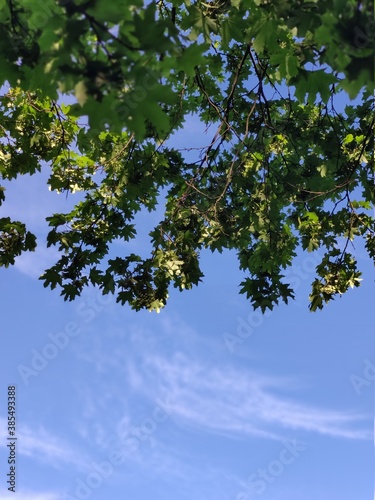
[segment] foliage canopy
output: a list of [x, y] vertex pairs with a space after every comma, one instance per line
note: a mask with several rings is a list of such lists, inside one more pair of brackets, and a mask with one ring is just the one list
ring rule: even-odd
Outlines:
[[[359, 285], [361, 274], [349, 243], [357, 237], [364, 239], [369, 256], [375, 257], [374, 220], [370, 212], [374, 199], [374, 21], [371, 1], [350, 0], [164, 0], [144, 2], [140, 0], [0, 0], [1, 83], [8, 84], [0, 99], [0, 176], [7, 180], [39, 171], [45, 162], [50, 169], [49, 189], [78, 197], [73, 210], [49, 216], [48, 246], [56, 245], [62, 253], [58, 261], [40, 277], [46, 286], [61, 287], [64, 298], [71, 300], [90, 283], [136, 309], [158, 309], [165, 305], [171, 283], [181, 290], [190, 288], [202, 279], [198, 256], [203, 248], [221, 251], [225, 248], [237, 251], [240, 268], [247, 274], [240, 286], [255, 307], [265, 310], [294, 296], [283, 273], [291, 264], [299, 247], [310, 252], [322, 249], [322, 261], [317, 267], [310, 297], [310, 310], [320, 308], [335, 296]], [[9, 266], [22, 251], [35, 249], [36, 237], [28, 231], [24, 223], [0, 217], [0, 265]], [[112, 257], [111, 243], [136, 238], [135, 215], [142, 209], [163, 211], [162, 221], [150, 232], [152, 251], [144, 257], [127, 251], [125, 242], [119, 255]], [[177, 149], [172, 137], [189, 120], [199, 120], [206, 125], [206, 144], [196, 151], [193, 143]], [[5, 202], [5, 188], [0, 188], [0, 204]]]

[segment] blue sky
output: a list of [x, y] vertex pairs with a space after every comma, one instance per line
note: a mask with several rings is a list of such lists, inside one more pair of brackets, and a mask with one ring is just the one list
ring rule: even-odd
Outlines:
[[[254, 500], [354, 500], [370, 498], [373, 490], [373, 405], [375, 369], [373, 342], [374, 307], [373, 266], [359, 243], [354, 251], [364, 272], [362, 286], [330, 304], [323, 312], [308, 313], [308, 293], [318, 255], [300, 254], [289, 274], [296, 289], [296, 300], [288, 306], [282, 305], [264, 317], [253, 311], [245, 297], [237, 294], [241, 276], [234, 253], [202, 254], [204, 281], [198, 288], [181, 294], [172, 289], [169, 305], [159, 313], [133, 312], [91, 288], [73, 303], [64, 303], [58, 292], [45, 289], [37, 278], [56, 253], [43, 247], [46, 227], [42, 217], [63, 209], [75, 199], [48, 192], [43, 174], [23, 178], [7, 187], [7, 201], [1, 209], [13, 218], [24, 220], [41, 238], [38, 251], [20, 256], [13, 268], [0, 270], [1, 318], [2, 330], [0, 358], [1, 401], [0, 422], [0, 495], [3, 500], [125, 500]], [[6, 492], [6, 386], [17, 385], [18, 445], [17, 494]], [[187, 142], [197, 136], [197, 125], [192, 121], [184, 132]], [[128, 246], [134, 252], [145, 246], [145, 234]], [[140, 222], [146, 227], [151, 218], [140, 216]]]

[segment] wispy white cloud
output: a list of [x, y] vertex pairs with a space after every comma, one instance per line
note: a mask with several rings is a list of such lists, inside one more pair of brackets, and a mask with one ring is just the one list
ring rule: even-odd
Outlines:
[[20, 256], [16, 258], [14, 267], [19, 271], [24, 274], [33, 279], [39, 278], [42, 273], [49, 267], [53, 265], [59, 258], [59, 253], [56, 248], [47, 248], [40, 244], [39, 244], [34, 252], [23, 252]]
[[41, 492], [32, 492], [25, 490], [19, 490], [15, 493], [11, 493], [7, 491], [0, 491], [0, 498], [3, 500], [15, 500], [19, 499], [26, 500], [60, 500], [61, 495], [57, 493]]
[[[296, 432], [309, 432], [337, 438], [357, 440], [369, 440], [373, 437], [367, 421], [368, 416], [348, 411], [319, 407], [301, 400], [301, 385], [297, 377], [268, 376], [234, 363], [221, 355], [220, 348], [213, 351], [214, 345], [209, 346], [206, 339], [201, 340], [191, 328], [177, 321], [166, 319], [161, 321], [162, 332], [128, 326], [127, 336], [121, 338], [121, 346], [99, 342], [92, 351], [85, 346], [85, 359], [90, 359], [94, 366], [101, 366], [95, 385], [95, 405], [99, 408], [101, 393], [107, 408], [110, 403], [107, 397], [112, 388], [106, 379], [102, 390], [97, 389], [102, 385], [100, 374], [110, 371], [113, 380], [122, 387], [123, 396], [115, 390], [113, 405], [122, 404], [125, 412], [121, 417], [129, 419], [129, 425], [137, 425], [137, 410], [131, 402], [133, 397], [142, 398], [152, 404], [159, 400], [168, 410], [171, 418], [178, 425], [237, 438], [256, 436], [271, 439], [283, 439]], [[208, 351], [212, 353], [212, 359], [206, 355]], [[219, 364], [211, 359], [219, 360]]]
[[358, 428], [358, 424], [366, 417], [349, 412], [312, 407], [274, 394], [281, 389], [287, 389], [280, 380], [232, 367], [216, 368], [198, 360], [193, 361], [182, 354], [176, 354], [172, 360], [155, 355], [148, 358], [148, 365], [151, 376], [147, 385], [150, 389], [150, 381], [155, 380], [152, 392], [149, 388], [149, 395], [158, 393], [174, 419], [203, 430], [234, 435], [255, 435], [271, 438], [284, 437], [285, 429], [313, 432], [339, 438], [360, 439], [373, 439], [369, 429]]
[[[68, 465], [81, 470], [86, 470], [90, 469], [91, 462], [88, 457], [77, 449], [71, 446], [69, 442], [54, 435], [42, 427], [32, 428], [26, 425], [20, 425], [17, 431], [17, 452], [23, 456], [36, 458], [41, 461], [47, 463], [56, 468]], [[6, 426], [6, 419], [0, 418], [0, 438], [3, 442], [7, 437], [5, 432]]]
[[163, 478], [165, 483], [176, 484], [177, 481], [180, 493], [179, 498], [184, 499], [191, 499], [192, 483], [192, 478], [194, 478], [194, 500], [205, 500], [213, 498], [216, 500], [233, 500], [233, 492], [241, 489], [243, 481], [239, 476], [230, 472], [226, 469], [181, 449], [177, 449], [175, 443], [168, 445], [158, 440], [156, 445], [146, 451], [141, 455], [130, 457], [130, 460], [135, 461], [137, 466], [141, 466], [145, 470], [147, 470], [147, 477], [152, 478]]
[[[114, 316], [105, 323], [105, 330], [90, 337], [90, 344], [81, 337], [76, 353], [84, 365], [90, 363], [90, 380], [78, 379], [82, 409], [87, 408], [86, 418], [80, 420], [75, 427], [81, 436], [97, 448], [104, 459], [108, 460], [113, 450], [123, 452], [127, 475], [116, 473], [116, 480], [128, 484], [140, 476], [176, 485], [182, 490], [181, 500], [188, 500], [194, 478], [194, 498], [201, 500], [208, 498], [232, 500], [243, 487], [244, 480], [237, 476], [235, 457], [233, 470], [219, 457], [212, 457], [212, 452], [194, 449], [188, 441], [207, 437], [210, 443], [217, 436], [226, 438], [216, 441], [218, 449], [227, 445], [227, 439], [236, 440], [230, 444], [246, 450], [246, 454], [257, 463], [257, 458], [253, 457], [252, 438], [283, 441], [291, 438], [306, 442], [316, 435], [353, 441], [372, 439], [371, 430], [363, 415], [310, 404], [301, 390], [303, 386], [298, 376], [282, 377], [250, 370], [246, 364], [224, 355], [220, 343], [198, 335], [190, 326], [166, 314], [155, 322], [150, 315], [143, 315], [144, 320], [133, 323], [130, 313], [125, 322], [122, 315]], [[150, 423], [156, 405], [163, 405], [168, 415], [166, 421]], [[138, 443], [134, 450], [129, 442]]]

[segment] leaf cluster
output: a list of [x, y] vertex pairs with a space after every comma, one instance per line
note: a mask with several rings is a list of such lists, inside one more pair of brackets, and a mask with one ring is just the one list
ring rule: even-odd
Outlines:
[[[240, 289], [256, 308], [266, 309], [295, 297], [285, 275], [299, 249], [322, 254], [309, 298], [312, 311], [359, 284], [361, 275], [350, 249], [355, 238], [363, 238], [370, 257], [374, 258], [374, 221], [370, 211], [374, 201], [374, 168], [373, 149], [374, 127], [373, 70], [369, 62], [373, 54], [373, 13], [369, 2], [258, 0], [163, 0], [147, 2], [119, 0], [110, 4], [104, 0], [54, 1], [39, 2], [12, 0], [3, 3], [0, 13], [0, 48], [5, 63], [0, 67], [0, 80], [9, 86], [0, 99], [0, 177], [9, 180], [38, 171], [44, 163], [50, 168], [49, 190], [78, 197], [73, 209], [65, 213], [50, 214], [47, 244], [58, 248], [61, 258], [41, 276], [45, 286], [60, 287], [65, 299], [73, 300], [90, 283], [136, 309], [161, 309], [166, 303], [170, 286], [183, 290], [198, 284], [204, 278], [199, 263], [200, 250], [235, 250], [245, 276]], [[35, 249], [35, 238], [21, 222], [0, 218], [0, 264], [7, 266], [24, 251]], [[137, 213], [159, 211], [161, 220], [150, 231], [150, 253], [127, 252], [129, 242], [137, 237]], [[173, 136], [192, 115], [207, 125], [206, 143], [196, 151], [191, 144], [176, 148]], [[357, 99], [343, 109], [339, 102], [348, 97]], [[5, 191], [2, 187], [0, 201], [5, 202]], [[69, 104], [61, 105], [61, 94]]]

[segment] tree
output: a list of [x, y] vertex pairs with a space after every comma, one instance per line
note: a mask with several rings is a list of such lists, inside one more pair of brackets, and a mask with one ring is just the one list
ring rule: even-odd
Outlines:
[[[0, 102], [1, 123], [0, 172], [4, 180], [37, 172], [45, 162], [50, 167], [49, 188], [58, 193], [78, 193], [74, 210], [49, 216], [48, 245], [56, 245], [62, 253], [58, 261], [41, 276], [45, 286], [61, 287], [64, 299], [74, 299], [89, 283], [100, 287], [104, 294], [115, 293], [118, 301], [136, 308], [158, 309], [165, 305], [171, 283], [181, 290], [197, 285], [203, 276], [198, 257], [203, 248], [220, 251], [224, 248], [237, 250], [240, 268], [247, 274], [240, 286], [255, 308], [267, 309], [294, 296], [282, 273], [290, 266], [298, 248], [309, 251], [325, 250], [312, 285], [310, 308], [314, 310], [360, 283], [360, 271], [348, 244], [356, 238], [363, 238], [370, 257], [375, 258], [374, 219], [369, 212], [374, 201], [373, 135], [374, 131], [374, 20], [372, 3], [353, 0], [211, 0], [108, 1], [104, 0], [0, 0], [1, 81], [7, 85]], [[150, 233], [152, 249], [149, 255], [112, 256], [111, 243], [136, 238], [135, 214], [143, 209], [158, 210], [165, 212], [161, 221]], [[0, 220], [0, 264], [7, 267], [25, 250], [35, 250], [36, 238], [23, 223], [3, 216]], [[173, 147], [173, 136], [192, 114], [207, 125], [207, 143], [193, 158], [189, 151]], [[1, 187], [0, 202], [5, 201], [5, 190]]]

